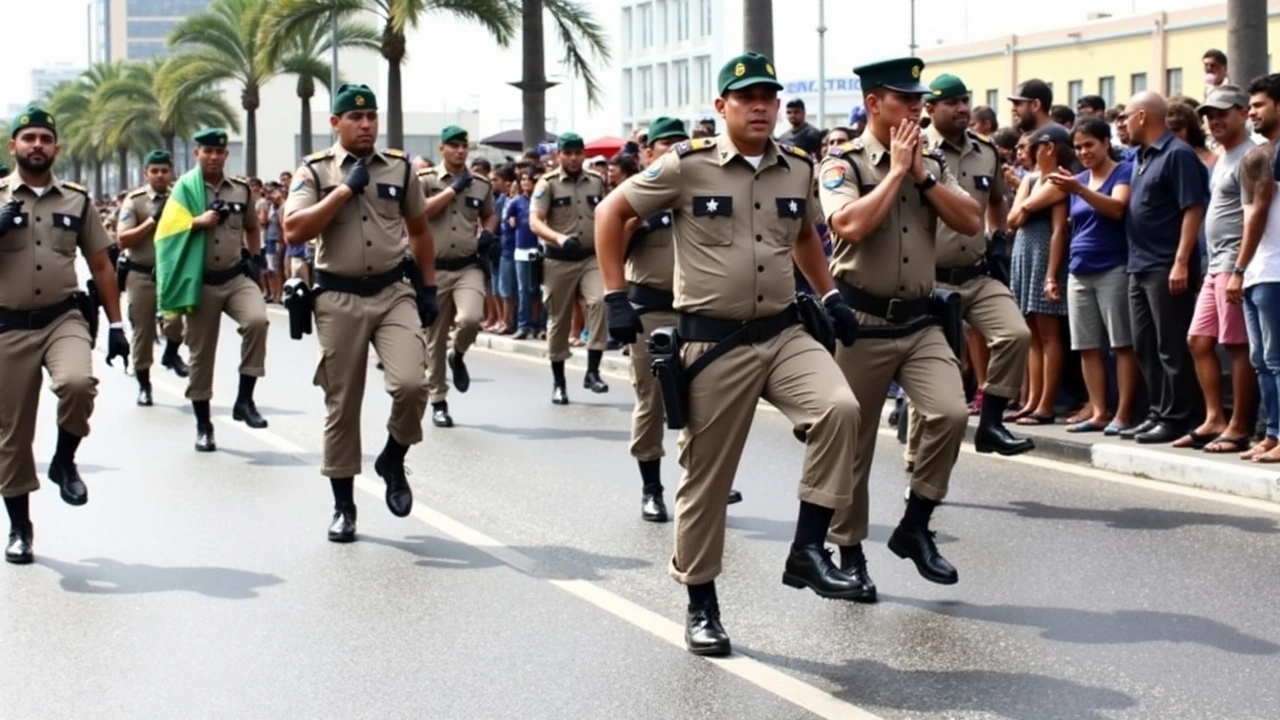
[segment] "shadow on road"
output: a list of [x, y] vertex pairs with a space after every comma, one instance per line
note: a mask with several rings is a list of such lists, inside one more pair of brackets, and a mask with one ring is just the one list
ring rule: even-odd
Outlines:
[[512, 436], [522, 440], [552, 440], [593, 439], [607, 441], [623, 442], [630, 440], [630, 430], [605, 430], [542, 428], [526, 428], [506, 427], [487, 424], [480, 425], [468, 425], [469, 428], [489, 433]]
[[1069, 520], [1099, 522], [1116, 529], [1139, 530], [1169, 530], [1198, 525], [1228, 527], [1251, 533], [1278, 533], [1280, 529], [1275, 520], [1269, 518], [1212, 513], [1175, 511], [1138, 507], [1116, 509], [1096, 508], [1076, 508], [1050, 505], [1033, 501], [1014, 501], [1005, 506], [951, 502], [946, 503], [950, 507], [985, 510], [1015, 514], [1019, 517], [1050, 520]]
[[423, 567], [453, 569], [485, 569], [505, 565], [524, 573], [542, 579], [599, 581], [606, 578], [600, 571], [617, 570], [632, 570], [649, 567], [653, 563], [636, 558], [598, 554], [567, 546], [514, 546], [502, 549], [524, 557], [506, 563], [485, 552], [454, 541], [434, 536], [414, 536], [398, 539], [362, 535], [360, 541], [400, 550], [420, 558], [415, 564]]
[[[733, 515], [731, 508], [727, 521], [727, 528], [744, 533], [747, 539], [777, 542], [790, 542], [794, 539], [795, 521], [785, 521], [768, 518]], [[886, 525], [870, 524], [867, 542], [880, 543], [887, 543], [894, 528]], [[934, 541], [939, 545], [956, 542], [957, 538], [938, 531]]]
[[60, 584], [65, 591], [77, 593], [115, 595], [172, 592], [190, 592], [213, 598], [237, 600], [251, 599], [259, 596], [258, 589], [280, 584], [285, 582], [277, 576], [228, 568], [208, 567], [163, 567], [141, 564], [128, 564], [105, 558], [86, 559], [77, 564], [40, 556], [36, 562], [53, 570], [62, 576]]
[[[121, 468], [110, 466], [106, 466], [89, 463], [76, 463], [77, 470], [83, 475], [88, 475], [96, 473], [113, 472], [117, 471]], [[49, 463], [45, 462], [37, 462], [37, 475], [43, 478], [47, 478]]]

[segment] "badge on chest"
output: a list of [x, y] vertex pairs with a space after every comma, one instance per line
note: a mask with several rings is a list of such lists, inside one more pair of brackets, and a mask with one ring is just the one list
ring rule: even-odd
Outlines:
[[992, 177], [984, 175], [974, 175], [974, 186], [976, 190], [983, 191], [990, 191], [992, 184]]
[[51, 221], [54, 227], [59, 229], [77, 232], [80, 230], [82, 222], [79, 216], [59, 213], [53, 213], [51, 217]]
[[776, 198], [777, 209], [779, 217], [786, 218], [801, 218], [805, 217], [806, 203], [806, 198]]
[[732, 217], [733, 207], [733, 198], [729, 196], [696, 196], [692, 199], [693, 209], [693, 216], [698, 217]]
[[399, 186], [391, 184], [379, 183], [376, 186], [378, 198], [388, 200], [400, 200], [402, 196], [402, 192]]
[[480, 197], [470, 196], [466, 196], [464, 199], [465, 206], [470, 209], [479, 209], [482, 204], [482, 200]]

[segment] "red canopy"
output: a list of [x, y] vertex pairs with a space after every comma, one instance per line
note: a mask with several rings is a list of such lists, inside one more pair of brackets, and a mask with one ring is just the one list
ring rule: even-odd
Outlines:
[[594, 156], [601, 155], [607, 158], [611, 157], [620, 152], [627, 142], [625, 139], [616, 137], [606, 136], [591, 141], [585, 144], [585, 154], [588, 156]]

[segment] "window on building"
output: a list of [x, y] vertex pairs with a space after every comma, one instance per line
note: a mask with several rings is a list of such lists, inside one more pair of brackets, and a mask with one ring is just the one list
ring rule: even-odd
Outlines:
[[1183, 89], [1183, 74], [1181, 68], [1171, 68], [1166, 71], [1166, 95], [1181, 94]]
[[669, 73], [667, 64], [663, 63], [657, 66], [656, 70], [657, 74], [656, 100], [658, 108], [663, 108], [669, 106], [668, 81]]
[[710, 37], [713, 35], [712, 14], [713, 11], [712, 0], [698, 0], [699, 4], [700, 37]]
[[165, 40], [176, 26], [178, 22], [177, 20], [128, 20], [127, 25], [127, 34], [132, 39], [152, 39]]
[[640, 112], [647, 113], [654, 108], [653, 99], [653, 69], [650, 67], [643, 67], [639, 69], [639, 80], [641, 97], [640, 104]]
[[1074, 108], [1080, 99], [1084, 94], [1083, 89], [1083, 80], [1073, 80], [1068, 82], [1068, 103], [1070, 107]]
[[624, 56], [629, 55], [632, 49], [632, 37], [635, 30], [633, 23], [632, 12], [632, 8], [628, 7], [623, 9], [622, 13], [621, 28], [622, 51]]
[[668, 19], [668, 0], [658, 0], [655, 4], [655, 18], [657, 43], [659, 47], [666, 46], [669, 42]]
[[1114, 76], [1099, 77], [1098, 93], [1102, 98], [1107, 107], [1112, 107], [1115, 103], [1115, 80]]
[[676, 16], [676, 38], [677, 42], [682, 42], [690, 40], [690, 0], [674, 0], [675, 4], [674, 9]]
[[622, 113], [624, 117], [630, 117], [635, 115], [634, 108], [634, 91], [632, 69], [624, 69], [622, 75], [622, 98], [623, 104]]
[[653, 4], [649, 3], [638, 6], [640, 17], [640, 48], [649, 48], [653, 47], [654, 29]]
[[988, 89], [986, 92], [986, 105], [994, 109], [999, 108], [999, 93], [998, 89]]
[[713, 87], [711, 58], [706, 56], [695, 58], [695, 65], [697, 69], [698, 81], [697, 103], [705, 105], [712, 103], [713, 91]]
[[673, 82], [675, 90], [674, 104], [678, 106], [685, 106], [691, 103], [690, 69], [688, 60], [678, 61], [672, 64], [672, 69], [674, 77]]
[[209, 6], [209, 0], [126, 0], [126, 15], [132, 17], [164, 17], [185, 16], [207, 11]]
[[136, 41], [130, 40], [127, 44], [127, 60], [145, 60], [158, 57], [166, 57], [168, 52], [167, 44], [162, 40], [146, 40]]
[[1143, 73], [1135, 73], [1131, 74], [1131, 94], [1136, 94], [1147, 90], [1147, 75], [1144, 71]]

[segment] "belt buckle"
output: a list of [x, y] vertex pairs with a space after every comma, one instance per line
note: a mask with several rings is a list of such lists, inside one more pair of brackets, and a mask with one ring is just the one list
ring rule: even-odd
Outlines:
[[948, 278], [947, 283], [953, 285], [958, 285], [962, 284], [962, 273], [967, 269], [963, 268], [950, 268], [946, 270]]
[[891, 298], [888, 303], [885, 318], [888, 322], [895, 324], [901, 324], [910, 318], [904, 317], [906, 313], [905, 302], [898, 298]]
[[44, 310], [32, 310], [27, 315], [27, 320], [25, 329], [30, 330], [34, 330], [46, 324], [41, 322], [45, 317], [48, 311]]
[[378, 277], [374, 276], [364, 276], [358, 279], [357, 286], [359, 290], [359, 295], [366, 297], [374, 294], [378, 291], [377, 284]]
[[744, 321], [742, 327], [744, 334], [744, 339], [747, 344], [757, 344], [765, 340], [764, 323], [756, 319], [751, 321]]

